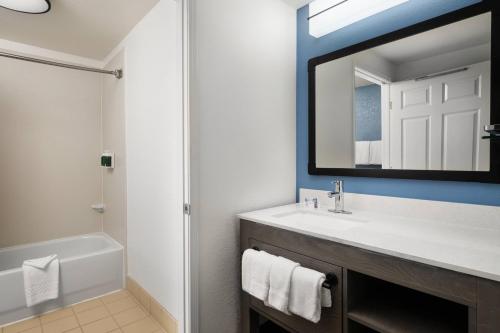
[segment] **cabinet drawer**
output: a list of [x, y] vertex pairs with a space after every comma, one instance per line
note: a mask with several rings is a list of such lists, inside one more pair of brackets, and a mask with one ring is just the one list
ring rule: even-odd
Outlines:
[[342, 268], [313, 258], [309, 257], [260, 241], [250, 238], [248, 244], [252, 247], [256, 247], [269, 253], [274, 255], [278, 255], [300, 263], [302, 266], [322, 272], [335, 274], [338, 280], [338, 284], [332, 290], [332, 308], [322, 308], [321, 319], [319, 323], [315, 324], [300, 317], [293, 315], [290, 316], [266, 306], [260, 300], [250, 297], [250, 306], [258, 312], [293, 332], [304, 333], [308, 333], [312, 332], [319, 333], [325, 332], [334, 333], [338, 333], [342, 332]]

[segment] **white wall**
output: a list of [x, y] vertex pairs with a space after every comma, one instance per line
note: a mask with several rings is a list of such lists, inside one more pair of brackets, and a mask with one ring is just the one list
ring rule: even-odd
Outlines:
[[[4, 58], [0, 58], [0, 247], [15, 245], [93, 232], [102, 231], [101, 216], [91, 209], [90, 205], [101, 201], [101, 172], [98, 161], [101, 144], [100, 114], [101, 110], [101, 77], [96, 74], [59, 68]], [[15, 52], [27, 52], [31, 47], [6, 41], [0, 41], [0, 46]], [[55, 54], [49, 50], [37, 49], [39, 55], [49, 58]], [[75, 57], [58, 54], [62, 60], [75, 59]]]
[[182, 328], [183, 292], [183, 255], [182, 250], [183, 238], [182, 135], [181, 78], [179, 74], [180, 56], [178, 21], [178, 2], [171, 0], [161, 0], [154, 8], [132, 31], [120, 47], [125, 49], [124, 80], [125, 84], [127, 187], [127, 222], [128, 274], [144, 288], [179, 321]]
[[280, 0], [256, 0], [252, 1], [236, 0], [197, 0], [192, 2], [194, 6], [191, 17], [191, 112], [192, 168], [191, 172], [193, 213], [192, 224], [198, 229], [199, 261], [199, 299], [194, 302], [199, 305], [199, 332], [228, 333], [239, 332], [240, 259], [239, 244], [239, 226], [236, 213], [295, 201], [295, 131], [296, 11]]

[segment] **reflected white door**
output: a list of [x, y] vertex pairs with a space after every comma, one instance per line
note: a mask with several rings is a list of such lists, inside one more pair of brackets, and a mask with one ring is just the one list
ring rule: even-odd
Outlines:
[[390, 87], [390, 98], [392, 106], [390, 112], [390, 165], [392, 169], [439, 170], [489, 171], [489, 141], [481, 139], [483, 126], [490, 123], [490, 61], [469, 66], [468, 70], [461, 72], [419, 81], [407, 81], [392, 83]]

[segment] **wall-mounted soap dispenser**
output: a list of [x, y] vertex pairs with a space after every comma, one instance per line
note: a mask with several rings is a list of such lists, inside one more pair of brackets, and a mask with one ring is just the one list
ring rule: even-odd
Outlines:
[[103, 152], [100, 159], [101, 167], [113, 169], [114, 168], [115, 160], [115, 154], [112, 152]]

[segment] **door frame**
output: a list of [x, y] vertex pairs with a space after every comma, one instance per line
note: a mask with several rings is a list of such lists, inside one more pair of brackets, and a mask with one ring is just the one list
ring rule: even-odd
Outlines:
[[388, 79], [372, 73], [370, 71], [366, 70], [359, 66], [355, 66], [355, 75], [380, 86], [381, 92], [380, 100], [381, 106], [381, 122], [382, 144], [382, 168], [388, 168], [390, 164], [390, 92], [390, 85], [392, 82]]
[[184, 333], [196, 333], [199, 331], [198, 318], [198, 282], [197, 229], [192, 223], [192, 179], [191, 152], [192, 148], [191, 137], [190, 88], [191, 62], [192, 60], [190, 56], [191, 48], [191, 36], [190, 31], [191, 11], [192, 1], [188, 0], [176, 0], [178, 3], [178, 13], [180, 20], [179, 28], [181, 32], [179, 39], [182, 55], [181, 63], [182, 91], [183, 144], [182, 150], [183, 154], [183, 207], [178, 207], [183, 210], [183, 286], [183, 326], [179, 329]]
[[[320, 168], [316, 166], [315, 93], [316, 67], [324, 63], [407, 37], [440, 27], [478, 15], [490, 12], [492, 16], [491, 41], [491, 91], [500, 90], [500, 76], [496, 68], [500, 63], [496, 61], [500, 58], [500, 5], [492, 0], [483, 0], [482, 2], [460, 9], [372, 39], [314, 58], [310, 59], [308, 65], [309, 85], [308, 90], [309, 102], [309, 118], [308, 133], [309, 155], [308, 172], [312, 175], [347, 176], [385, 178], [415, 179], [457, 181], [466, 181], [500, 183], [500, 142], [491, 141], [490, 148], [490, 171], [486, 172], [476, 171], [454, 171], [420, 170], [370, 169], [340, 168]], [[500, 123], [500, 100], [495, 94], [491, 94], [490, 108], [491, 112], [491, 123]]]

